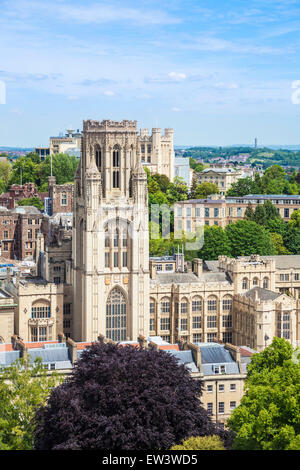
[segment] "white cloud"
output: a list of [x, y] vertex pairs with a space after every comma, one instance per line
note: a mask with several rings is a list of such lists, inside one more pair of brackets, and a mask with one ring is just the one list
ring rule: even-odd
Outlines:
[[168, 75], [170, 78], [175, 80], [176, 81], [181, 81], [187, 78], [186, 74], [182, 73], [170, 72]]
[[182, 111], [181, 110], [181, 109], [177, 107], [173, 107], [172, 106], [171, 111], [176, 112]]
[[106, 91], [105, 90], [104, 95], [109, 96], [113, 96], [116, 94], [112, 91]]
[[70, 23], [75, 22], [82, 24], [101, 24], [120, 21], [121, 23], [128, 22], [140, 25], [145, 25], [176, 24], [181, 22], [180, 18], [174, 17], [162, 10], [139, 8], [129, 8], [115, 4], [109, 4], [105, 2], [101, 2], [89, 4], [84, 1], [84, 6], [72, 4], [62, 1], [36, 1], [18, 0], [13, 3], [9, 2], [5, 3], [8, 10], [8, 16], [16, 18], [18, 17], [25, 18], [42, 15], [51, 16], [61, 20], [65, 23], [68, 22]]

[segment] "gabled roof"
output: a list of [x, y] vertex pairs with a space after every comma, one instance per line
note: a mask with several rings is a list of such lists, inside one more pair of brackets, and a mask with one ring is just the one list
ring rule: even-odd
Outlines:
[[282, 295], [281, 293], [274, 292], [270, 290], [259, 287], [254, 287], [246, 292], [244, 295], [247, 297], [251, 298], [252, 300], [256, 300], [256, 296], [257, 294], [258, 299], [264, 301], [274, 300], [278, 297]]

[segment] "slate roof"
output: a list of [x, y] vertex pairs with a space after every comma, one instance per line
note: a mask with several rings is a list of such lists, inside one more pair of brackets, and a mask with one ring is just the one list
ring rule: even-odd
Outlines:
[[238, 364], [233, 358], [230, 352], [224, 347], [226, 346], [216, 343], [194, 343], [200, 347], [201, 355], [202, 371], [204, 375], [219, 375], [214, 373], [214, 366], [225, 365], [225, 375], [232, 374], [238, 374], [240, 373]]
[[276, 269], [283, 270], [293, 268], [300, 269], [300, 255], [277, 255], [273, 256], [261, 256], [261, 259], [265, 260], [268, 259], [274, 259], [275, 263]]
[[168, 284], [175, 283], [173, 284], [190, 283], [198, 283], [199, 279], [195, 274], [191, 273], [157, 273], [156, 275], [156, 279], [152, 280], [162, 284]]
[[274, 292], [270, 290], [258, 287], [254, 287], [246, 292], [244, 295], [247, 297], [252, 298], [250, 299], [255, 300], [255, 296], [257, 292], [258, 295], [258, 299], [264, 301], [274, 300], [278, 297], [282, 295], [281, 293]]
[[177, 359], [179, 364], [183, 364], [190, 372], [199, 372], [199, 369], [197, 368], [193, 358], [192, 351], [178, 351], [173, 349], [171, 350], [166, 350], [167, 353], [170, 354]]

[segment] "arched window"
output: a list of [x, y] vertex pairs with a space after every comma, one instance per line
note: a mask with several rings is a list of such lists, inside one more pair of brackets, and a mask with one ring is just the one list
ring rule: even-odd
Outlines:
[[120, 170], [119, 172], [120, 166], [120, 152], [119, 148], [114, 148], [113, 153], [113, 175], [112, 173], [113, 179], [113, 188], [120, 188]]
[[120, 164], [119, 151], [119, 149], [115, 149], [114, 151], [113, 149], [113, 168], [119, 168]]
[[244, 290], [248, 289], [248, 280], [247, 278], [243, 278], [242, 285], [242, 289]]
[[99, 170], [101, 170], [102, 158], [101, 160], [102, 154], [101, 156], [101, 151], [100, 147], [97, 146], [96, 149], [95, 154], [96, 164]]
[[263, 287], [264, 289], [268, 289], [269, 287], [269, 280], [266, 276], [263, 280]]
[[107, 300], [106, 307], [106, 337], [115, 341], [124, 341], [126, 338], [126, 300], [124, 295], [120, 289], [116, 287], [110, 293]]
[[253, 286], [258, 286], [259, 285], [259, 281], [257, 277], [256, 276], [253, 280]]

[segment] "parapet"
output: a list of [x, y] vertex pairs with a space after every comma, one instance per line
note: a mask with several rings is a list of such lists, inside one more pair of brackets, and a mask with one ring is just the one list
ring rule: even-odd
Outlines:
[[136, 131], [137, 127], [137, 121], [133, 121], [125, 120], [119, 121], [105, 120], [101, 121], [89, 120], [85, 120], [83, 123], [83, 131], [85, 132], [90, 131], [94, 132], [105, 131], [105, 132], [110, 131], [122, 131], [120, 132], [129, 131]]

